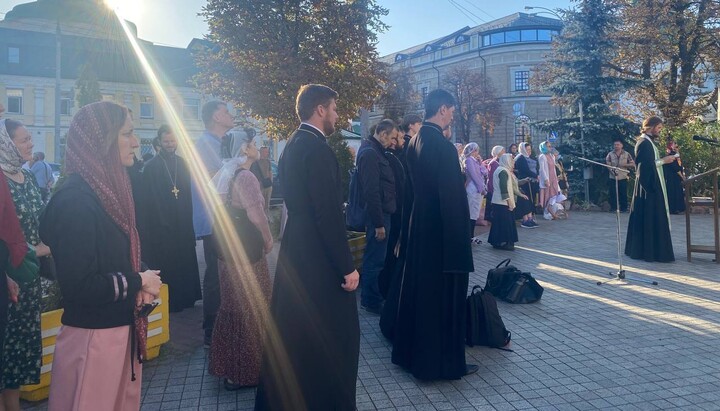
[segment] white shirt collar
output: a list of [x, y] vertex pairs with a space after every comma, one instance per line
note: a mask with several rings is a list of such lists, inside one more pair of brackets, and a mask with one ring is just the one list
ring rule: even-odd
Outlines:
[[301, 122], [301, 124], [303, 124], [313, 128], [319, 132], [322, 135], [326, 137], [324, 132], [315, 126], [309, 123], [305, 122]]

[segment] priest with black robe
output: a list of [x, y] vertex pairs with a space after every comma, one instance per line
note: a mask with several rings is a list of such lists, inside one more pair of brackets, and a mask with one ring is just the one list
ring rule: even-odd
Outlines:
[[393, 338], [392, 362], [403, 367], [420, 380], [457, 379], [477, 371], [477, 365], [465, 365], [465, 302], [468, 289], [469, 273], [474, 271], [469, 230], [469, 209], [456, 149], [443, 135], [443, 130], [451, 124], [455, 107], [455, 98], [445, 90], [437, 89], [428, 95], [425, 102], [426, 120], [417, 135], [411, 139], [407, 153], [408, 176], [412, 187], [413, 199], [405, 264], [399, 294], [399, 302]]
[[338, 117], [336, 110], [337, 93], [328, 87], [317, 84], [301, 86], [296, 101], [296, 110], [302, 124], [290, 137], [279, 161], [279, 176], [288, 213], [288, 217], [279, 254], [270, 310], [272, 326], [267, 331], [255, 406], [255, 410], [324, 410], [351, 411], [356, 409], [356, 388], [359, 354], [360, 332], [355, 290], [359, 282], [359, 275], [354, 267], [346, 235], [339, 164], [325, 137], [332, 134]]
[[637, 174], [628, 226], [625, 250], [625, 254], [634, 259], [644, 260], [650, 262], [674, 262], [674, 256], [670, 232], [670, 225], [667, 192], [663, 170], [663, 165], [672, 163], [676, 157], [669, 155], [661, 158], [655, 141], [662, 128], [662, 119], [652, 116], [643, 122], [642, 133], [637, 139], [635, 150], [636, 158]]
[[183, 159], [176, 155], [177, 141], [172, 130], [166, 125], [162, 125], [158, 131], [157, 142], [161, 148], [157, 155], [145, 164], [142, 175], [142, 192], [138, 200], [141, 205], [138, 218], [140, 229], [143, 262], [153, 269], [159, 270], [164, 283], [168, 284], [169, 296], [169, 308], [171, 312], [177, 312], [194, 306], [195, 302], [202, 298], [200, 285], [198, 265], [195, 248], [196, 244], [192, 216], [192, 203], [190, 185], [190, 173]]

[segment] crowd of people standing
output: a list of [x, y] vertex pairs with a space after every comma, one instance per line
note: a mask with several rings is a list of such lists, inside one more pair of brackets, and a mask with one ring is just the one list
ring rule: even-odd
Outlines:
[[[19, 410], [19, 386], [39, 383], [41, 360], [40, 305], [42, 264], [51, 263], [62, 293], [64, 312], [54, 354], [49, 409], [139, 409], [148, 320], [163, 283], [169, 286], [169, 310], [176, 313], [203, 301], [203, 327], [211, 374], [221, 378], [227, 390], [257, 386], [255, 409], [354, 410], [360, 335], [355, 289], [361, 286], [360, 306], [379, 317], [381, 331], [393, 344], [391, 360], [420, 380], [458, 379], [479, 369], [465, 360], [465, 305], [474, 246], [483, 242], [475, 233], [477, 225], [491, 225], [487, 241], [494, 249], [513, 250], [519, 240], [517, 228], [536, 229], [536, 211], [548, 220], [561, 218], [567, 185], [559, 155], [548, 140], [537, 145], [537, 158], [530, 143], [492, 147], [490, 158], [483, 160], [477, 143], [455, 146], [448, 142], [456, 104], [453, 95], [438, 88], [427, 95], [424, 119], [412, 113], [399, 122], [382, 119], [363, 142], [357, 154], [357, 172], [365, 215], [366, 245], [360, 277], [347, 244], [339, 164], [326, 140], [335, 130], [337, 93], [325, 85], [308, 84], [298, 90], [295, 109], [301, 125], [290, 136], [278, 166], [288, 216], [273, 281], [266, 257], [274, 247], [268, 220], [268, 204], [272, 179], [267, 153], [257, 147], [251, 131], [228, 133], [236, 125], [226, 103], [212, 100], [201, 109], [206, 131], [194, 143], [204, 177], [194, 176], [189, 163], [177, 154], [178, 142], [172, 127], [161, 126], [153, 143], [157, 153], [140, 166], [131, 110], [111, 102], [97, 102], [81, 108], [73, 119], [67, 137], [65, 176], [55, 187], [42, 153], [33, 155], [31, 134], [17, 120], [0, 120], [0, 272], [7, 274], [7, 285], [0, 290], [0, 409]], [[618, 145], [607, 157], [612, 185], [627, 181], [627, 170], [637, 167], [639, 173], [625, 251], [630, 257], [669, 262], [674, 258], [669, 240], [669, 213], [681, 211], [683, 171], [673, 142], [661, 158], [654, 141], [663, 124], [658, 118], [647, 119], [636, 149], [636, 161]], [[197, 239], [203, 242], [206, 265], [202, 290], [195, 249]], [[614, 198], [620, 212], [627, 209], [627, 198]]]

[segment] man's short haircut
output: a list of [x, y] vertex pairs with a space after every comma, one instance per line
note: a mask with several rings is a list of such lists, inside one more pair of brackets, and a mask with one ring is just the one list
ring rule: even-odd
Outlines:
[[430, 92], [427, 96], [425, 100], [425, 118], [428, 119], [436, 115], [439, 111], [442, 106], [450, 107], [454, 107], [456, 104], [455, 98], [448, 91], [441, 89], [437, 89]]
[[45, 158], [45, 154], [42, 152], [35, 152], [33, 155], [34, 160], [37, 161], [43, 161]]
[[396, 124], [393, 120], [389, 119], [383, 119], [377, 124], [374, 135], [377, 134], [377, 135], [390, 132], [397, 128]]
[[368, 131], [370, 136], [374, 136], [377, 128], [377, 124], [373, 124], [375, 125], [370, 126]]
[[212, 125], [213, 119], [214, 114], [215, 114], [221, 105], [227, 107], [227, 103], [222, 101], [214, 100], [206, 103], [202, 106], [201, 114], [202, 120], [206, 128], [208, 128]]
[[421, 123], [422, 119], [419, 115], [415, 114], [409, 114], [405, 115], [402, 121], [401, 127], [403, 131], [403, 132], [407, 133], [410, 131], [410, 127], [412, 124]]
[[159, 142], [161, 140], [164, 134], [173, 132], [169, 125], [165, 124], [164, 124], [160, 126], [157, 132], [157, 137]]
[[301, 121], [308, 121], [312, 116], [317, 106], [321, 105], [327, 107], [332, 101], [338, 99], [338, 93], [332, 89], [324, 85], [318, 84], [307, 84], [302, 86], [301, 86], [297, 94], [296, 103], [296, 114]]

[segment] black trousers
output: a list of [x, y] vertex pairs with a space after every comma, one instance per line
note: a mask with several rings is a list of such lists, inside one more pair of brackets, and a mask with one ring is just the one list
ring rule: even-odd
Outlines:
[[[627, 182], [629, 180], [625, 179], [623, 180], [618, 180], [618, 185], [619, 201], [620, 211], [624, 212], [628, 210]], [[611, 211], [615, 211], [617, 208], [616, 192], [615, 181], [610, 179], [608, 184], [609, 190], [609, 203]]]
[[203, 328], [206, 336], [211, 338], [217, 312], [220, 304], [220, 296], [218, 266], [218, 257], [216, 239], [214, 235], [210, 235], [202, 237], [203, 243], [204, 255], [206, 266], [203, 282]]

